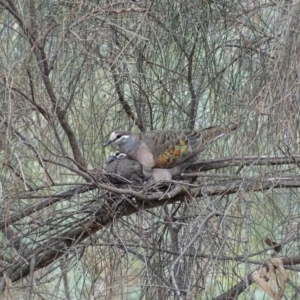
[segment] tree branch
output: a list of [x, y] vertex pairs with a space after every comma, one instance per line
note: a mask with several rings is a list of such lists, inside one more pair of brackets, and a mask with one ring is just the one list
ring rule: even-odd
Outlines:
[[[235, 166], [247, 166], [254, 165], [252, 166], [264, 165], [273, 165], [296, 164], [300, 164], [300, 155], [294, 155], [289, 157], [282, 155], [272, 156], [252, 156], [232, 157], [216, 159], [210, 159], [196, 162], [188, 166], [194, 168], [198, 167], [200, 172], [208, 171], [214, 169], [214, 170], [222, 168], [230, 167]], [[184, 177], [187, 174], [183, 174]], [[195, 176], [196, 174], [192, 175]], [[191, 173], [186, 173], [189, 174]]]
[[[146, 193], [138, 193], [131, 190], [115, 189], [116, 194], [130, 194], [134, 195], [136, 199], [131, 199], [131, 202], [120, 201], [112, 206], [104, 206], [93, 214], [95, 219], [91, 219], [80, 226], [48, 241], [44, 244], [31, 251], [24, 258], [21, 262], [17, 262], [12, 266], [2, 271], [2, 273], [10, 274], [10, 279], [14, 282], [29, 274], [30, 270], [30, 264], [24, 263], [24, 261], [31, 261], [32, 255], [36, 256], [35, 270], [46, 266], [59, 258], [65, 253], [69, 252], [71, 247], [73, 247], [97, 231], [102, 229], [116, 219], [133, 214], [139, 211], [162, 206], [179, 201], [183, 201], [185, 194], [189, 197], [198, 197], [236, 193], [242, 188], [243, 192], [252, 191], [260, 191], [271, 188], [300, 187], [300, 178], [271, 178], [264, 180], [254, 180], [251, 182], [239, 181], [222, 184], [209, 185], [192, 189], [188, 192], [181, 186], [177, 187], [177, 192], [172, 196], [158, 192], [154, 196], [144, 196]], [[73, 190], [67, 191], [65, 195], [60, 195], [51, 201], [48, 199], [39, 204], [26, 209], [18, 217], [19, 219], [42, 208], [50, 205], [62, 199], [67, 199], [76, 194], [88, 191], [91, 187], [85, 187], [85, 190]], [[0, 223], [3, 226], [17, 220], [15, 216]], [[241, 282], [234, 290], [243, 291], [245, 283]], [[107, 190], [111, 189], [108, 185]], [[1, 282], [3, 287], [4, 281]]]
[[[252, 284], [254, 283], [254, 281], [252, 275], [254, 271], [249, 274], [243, 280], [239, 282], [234, 286], [226, 292], [220, 295], [215, 298], [212, 299], [215, 300], [230, 300], [237, 299], [238, 295], [239, 295], [244, 291]], [[300, 264], [300, 256], [294, 256], [296, 257], [283, 258], [281, 259], [284, 266], [285, 265], [293, 265]], [[259, 268], [255, 269], [258, 270]]]
[[9, 225], [14, 223], [34, 213], [41, 210], [46, 207], [48, 207], [58, 202], [63, 200], [70, 199], [75, 196], [79, 194], [84, 193], [93, 189], [95, 189], [95, 187], [89, 186], [78, 186], [80, 187], [73, 188], [44, 199], [38, 203], [29, 206], [25, 208], [20, 212], [15, 213], [10, 215], [10, 217], [4, 218], [6, 219], [0, 221], [0, 230], [4, 229], [5, 228]]
[[47, 28], [40, 34], [37, 30], [36, 17], [34, 2], [31, 0], [29, 3], [29, 9], [31, 24], [31, 28], [29, 29], [25, 27], [15, 7], [11, 1], [9, 1], [9, 5], [0, 2], [17, 20], [24, 32], [34, 52], [42, 77], [44, 84], [53, 106], [53, 112], [55, 112], [58, 119], [68, 138], [70, 146], [72, 150], [75, 161], [83, 168], [86, 168], [86, 163], [84, 158], [81, 152], [75, 135], [72, 129], [66, 120], [66, 116], [67, 110], [62, 109], [58, 104], [57, 98], [50, 80], [49, 77], [49, 68], [46, 56], [44, 49], [44, 40], [46, 36], [52, 28], [56, 26], [55, 24], [51, 25]]

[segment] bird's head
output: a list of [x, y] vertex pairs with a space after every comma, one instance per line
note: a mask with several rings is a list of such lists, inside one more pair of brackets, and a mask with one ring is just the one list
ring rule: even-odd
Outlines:
[[114, 156], [118, 159], [122, 159], [127, 157], [128, 156], [124, 153], [117, 151], [115, 151]]
[[119, 152], [121, 151], [114, 151], [116, 152], [111, 152], [110, 155], [106, 161], [107, 164], [112, 162], [113, 161], [121, 159], [126, 158], [126, 154], [124, 153]]
[[129, 138], [129, 133], [124, 131], [113, 131], [110, 136], [108, 141], [104, 144], [104, 148], [105, 147], [109, 145], [114, 143], [120, 146], [123, 144], [127, 143], [126, 142]]

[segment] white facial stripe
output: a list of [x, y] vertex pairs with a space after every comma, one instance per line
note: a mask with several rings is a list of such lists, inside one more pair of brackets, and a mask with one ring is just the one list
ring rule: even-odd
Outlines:
[[129, 139], [129, 135], [123, 135], [119, 138], [116, 137], [120, 134], [119, 133], [113, 132], [112, 132], [110, 136], [109, 141], [113, 141], [117, 143], [120, 141], [123, 141], [127, 139], [128, 137]]
[[117, 144], [121, 144], [122, 143], [129, 138], [129, 135], [124, 135], [122, 136], [114, 142]]
[[109, 139], [110, 141], [115, 140], [117, 135], [116, 134], [115, 132], [112, 132]]

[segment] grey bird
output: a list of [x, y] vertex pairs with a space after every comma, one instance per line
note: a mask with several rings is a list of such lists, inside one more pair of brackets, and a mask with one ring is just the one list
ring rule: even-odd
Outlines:
[[111, 153], [106, 162], [105, 171], [107, 173], [111, 174], [115, 174], [128, 180], [132, 182], [142, 182], [144, 181], [144, 177], [142, 169], [142, 166], [136, 161], [127, 157], [127, 155], [118, 151]]
[[187, 130], [171, 130], [151, 131], [139, 133], [131, 133], [124, 131], [116, 131], [112, 132], [109, 139], [104, 146], [105, 147], [111, 144], [117, 144], [119, 147], [119, 151], [125, 154], [130, 158], [138, 162], [142, 165], [143, 173], [146, 179], [152, 178], [157, 181], [162, 180], [170, 180], [173, 176], [178, 175], [183, 168], [194, 160], [198, 154], [206, 148], [210, 144], [231, 131], [235, 130], [239, 125], [236, 123], [231, 123], [224, 128], [218, 127], [211, 127], [197, 131]]

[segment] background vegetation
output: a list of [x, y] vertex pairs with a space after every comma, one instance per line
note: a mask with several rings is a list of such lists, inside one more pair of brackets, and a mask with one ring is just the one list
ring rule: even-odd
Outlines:
[[[2, 297], [10, 299], [213, 299], [269, 299], [264, 291], [253, 282], [251, 273], [274, 256], [282, 257], [290, 279], [284, 292], [286, 299], [299, 299], [299, 243], [300, 183], [299, 170], [300, 36], [300, 1], [221, 0], [101, 1], [65, 0], [0, 0], [0, 228], [0, 282]], [[189, 190], [179, 184], [157, 190], [149, 185], [113, 185], [100, 173], [108, 154], [102, 145], [113, 129], [126, 129], [134, 132], [158, 129], [191, 129], [229, 123], [234, 117], [240, 119], [240, 129], [215, 143], [200, 156], [202, 171]], [[98, 167], [97, 176], [88, 170]], [[272, 242], [280, 244], [275, 251]]]

